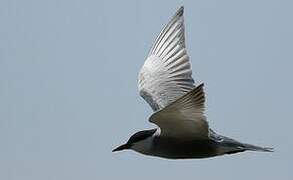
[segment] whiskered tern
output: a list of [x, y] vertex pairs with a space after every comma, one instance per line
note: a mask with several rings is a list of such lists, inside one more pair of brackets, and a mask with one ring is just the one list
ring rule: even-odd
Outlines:
[[130, 149], [146, 155], [155, 156], [172, 159], [199, 158], [205, 158], [247, 151], [256, 151], [271, 152], [273, 148], [261, 147], [244, 143], [235, 140], [215, 133], [209, 126], [204, 113], [205, 96], [202, 84], [195, 86], [192, 76], [191, 65], [186, 51], [184, 29], [184, 8], [180, 7], [179, 9], [160, 33], [152, 47], [138, 76], [138, 88], [140, 94], [151, 107], [154, 112], [148, 120], [157, 125], [159, 128], [148, 130], [140, 131], [131, 136], [127, 142], [113, 150], [112, 152]]

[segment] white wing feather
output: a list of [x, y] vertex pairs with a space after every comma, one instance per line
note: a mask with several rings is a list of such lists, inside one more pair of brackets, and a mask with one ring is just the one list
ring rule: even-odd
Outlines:
[[138, 81], [138, 87], [140, 94], [148, 103], [155, 112], [165, 107], [185, 94], [195, 88], [190, 62], [186, 50], [184, 32], [184, 19], [183, 14], [184, 10], [182, 6], [176, 13], [170, 21], [163, 29], [153, 45], [145, 62], [139, 74]]

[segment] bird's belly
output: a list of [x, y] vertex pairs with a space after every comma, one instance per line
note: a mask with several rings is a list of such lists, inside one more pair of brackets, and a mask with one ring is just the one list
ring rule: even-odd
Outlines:
[[206, 158], [215, 156], [219, 155], [217, 152], [217, 145], [214, 141], [210, 140], [203, 140], [184, 142], [179, 140], [167, 139], [158, 139], [153, 143], [152, 150], [152, 155], [155, 156], [172, 159], [177, 159], [198, 158]]

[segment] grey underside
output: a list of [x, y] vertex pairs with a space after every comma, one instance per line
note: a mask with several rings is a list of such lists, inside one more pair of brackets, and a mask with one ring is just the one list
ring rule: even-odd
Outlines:
[[257, 151], [266, 151], [270, 152], [272, 150], [268, 148], [264, 148], [248, 144], [244, 144], [230, 138], [225, 137], [221, 135], [222, 139], [221, 141], [216, 141], [211, 139], [209, 140], [200, 140], [184, 142], [178, 140], [167, 138], [160, 137], [156, 137], [153, 142], [152, 149], [152, 153], [147, 155], [156, 156], [171, 159], [176, 159], [199, 158], [205, 158], [217, 156], [227, 154], [232, 154], [248, 150]]

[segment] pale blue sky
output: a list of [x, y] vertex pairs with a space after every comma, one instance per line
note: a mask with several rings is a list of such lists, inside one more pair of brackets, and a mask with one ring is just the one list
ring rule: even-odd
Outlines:
[[[292, 104], [293, 100], [292, 70], [293, 66], [293, 46], [292, 1], [249, 0], [245, 1], [224, 0], [192, 1], [149, 1], [49, 0], [0, 0], [0, 180], [36, 180], [125, 179], [176, 179], [184, 177], [188, 179], [230, 179], [245, 180], [249, 179], [284, 180], [293, 178]], [[275, 147], [275, 153], [255, 153], [251, 152], [200, 160], [180, 160], [176, 161], [144, 156], [131, 151], [112, 153], [112, 148], [124, 142], [137, 131], [153, 127], [147, 120], [151, 113], [150, 107], [137, 94], [137, 75], [152, 43], [162, 28], [181, 4], [185, 6], [185, 19], [187, 46], [193, 68], [193, 76], [197, 83], [204, 82], [207, 96], [207, 114], [211, 127], [221, 134], [232, 137], [244, 142]]]

